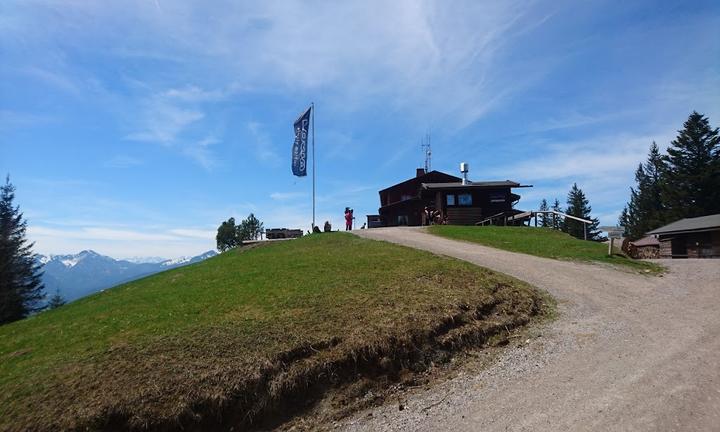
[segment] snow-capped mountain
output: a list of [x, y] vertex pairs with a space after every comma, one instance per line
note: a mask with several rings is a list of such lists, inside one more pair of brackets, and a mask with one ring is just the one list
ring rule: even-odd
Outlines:
[[173, 268], [201, 261], [216, 255], [216, 251], [209, 251], [194, 257], [185, 257], [171, 260], [151, 258], [146, 261], [141, 259], [119, 260], [99, 254], [90, 250], [85, 250], [77, 254], [71, 255], [40, 255], [36, 258], [43, 266], [43, 280], [48, 298], [58, 291], [68, 302], [104, 289], [148, 275]]

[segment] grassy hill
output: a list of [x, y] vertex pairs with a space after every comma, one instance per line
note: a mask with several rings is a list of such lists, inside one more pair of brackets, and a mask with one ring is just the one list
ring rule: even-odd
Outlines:
[[293, 400], [317, 400], [325, 390], [362, 379], [392, 378], [404, 370], [421, 370], [440, 354], [467, 345], [482, 345], [546, 310], [547, 298], [522, 282], [466, 263], [394, 245], [357, 238], [348, 234], [332, 233], [226, 253], [198, 264], [165, 272], [102, 292], [22, 321], [0, 327], [0, 430], [117, 429], [175, 429], [181, 427], [203, 430], [247, 425], [252, 419], [282, 414]]
[[523, 227], [473, 226], [461, 226], [435, 225], [428, 228], [431, 233], [452, 239], [469, 241], [500, 249], [548, 258], [600, 262], [622, 266], [640, 271], [648, 271], [653, 273], [662, 272], [662, 267], [656, 264], [632, 259], [620, 254], [607, 255], [608, 246], [601, 243], [577, 239], [565, 233], [547, 228]]

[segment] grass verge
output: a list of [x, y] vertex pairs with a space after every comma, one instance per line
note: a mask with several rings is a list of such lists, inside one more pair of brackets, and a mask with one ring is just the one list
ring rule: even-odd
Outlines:
[[447, 353], [467, 345], [481, 346], [552, 308], [546, 295], [517, 280], [460, 261], [381, 242], [366, 240], [342, 233], [316, 235], [246, 250], [232, 251], [194, 265], [164, 272], [102, 292], [22, 321], [0, 327], [0, 430], [116, 429], [159, 430], [179, 429], [204, 430], [255, 425], [264, 419], [280, 419], [297, 408], [300, 400], [318, 401], [328, 389], [363, 379], [394, 379], [406, 370], [421, 370]]
[[448, 238], [473, 242], [500, 249], [554, 259], [586, 261], [592, 261], [621, 266], [645, 273], [657, 274], [662, 272], [664, 268], [658, 264], [632, 259], [622, 254], [607, 255], [607, 245], [602, 243], [580, 240], [560, 231], [547, 228], [523, 227], [467, 226], [434, 225], [428, 228], [430, 233]]

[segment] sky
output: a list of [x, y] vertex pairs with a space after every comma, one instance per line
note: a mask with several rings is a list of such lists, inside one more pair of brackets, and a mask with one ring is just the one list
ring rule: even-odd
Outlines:
[[327, 221], [340, 228], [345, 206], [353, 207], [358, 221], [379, 210], [378, 190], [409, 178], [425, 163], [420, 141], [429, 133], [432, 147], [432, 168], [458, 175], [460, 161], [470, 163], [470, 180], [512, 180], [535, 186], [520, 191], [519, 209], [535, 209], [542, 198], [564, 202], [573, 182], [584, 190], [601, 225], [614, 225], [633, 184], [634, 171], [654, 140], [664, 150], [693, 110], [707, 115], [713, 127], [720, 126], [720, 3], [712, 1], [372, 1], [231, 1], [193, 2], [181, 0], [4, 0], [0, 6], [0, 174], [9, 174], [38, 254], [75, 253], [86, 248], [115, 257], [194, 255], [215, 248], [215, 232], [221, 221], [254, 213], [267, 227], [309, 228], [312, 216], [311, 177], [293, 177], [290, 167], [294, 120], [314, 101], [316, 126], [317, 224]]

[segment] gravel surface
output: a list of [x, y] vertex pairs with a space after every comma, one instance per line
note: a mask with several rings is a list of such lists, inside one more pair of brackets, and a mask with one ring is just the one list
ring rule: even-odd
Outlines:
[[663, 277], [642, 275], [601, 265], [560, 261], [514, 253], [430, 235], [418, 228], [385, 228], [354, 232], [368, 238], [393, 242], [461, 259], [514, 276], [550, 292], [558, 301], [559, 319], [536, 331], [541, 334], [516, 342], [491, 367], [482, 369], [471, 362], [463, 366], [455, 377], [426, 389], [413, 389], [399, 396], [398, 402], [361, 412], [335, 425], [341, 430], [406, 431], [506, 431], [652, 430], [667, 431], [720, 431], [720, 260], [660, 260], [670, 270]]

